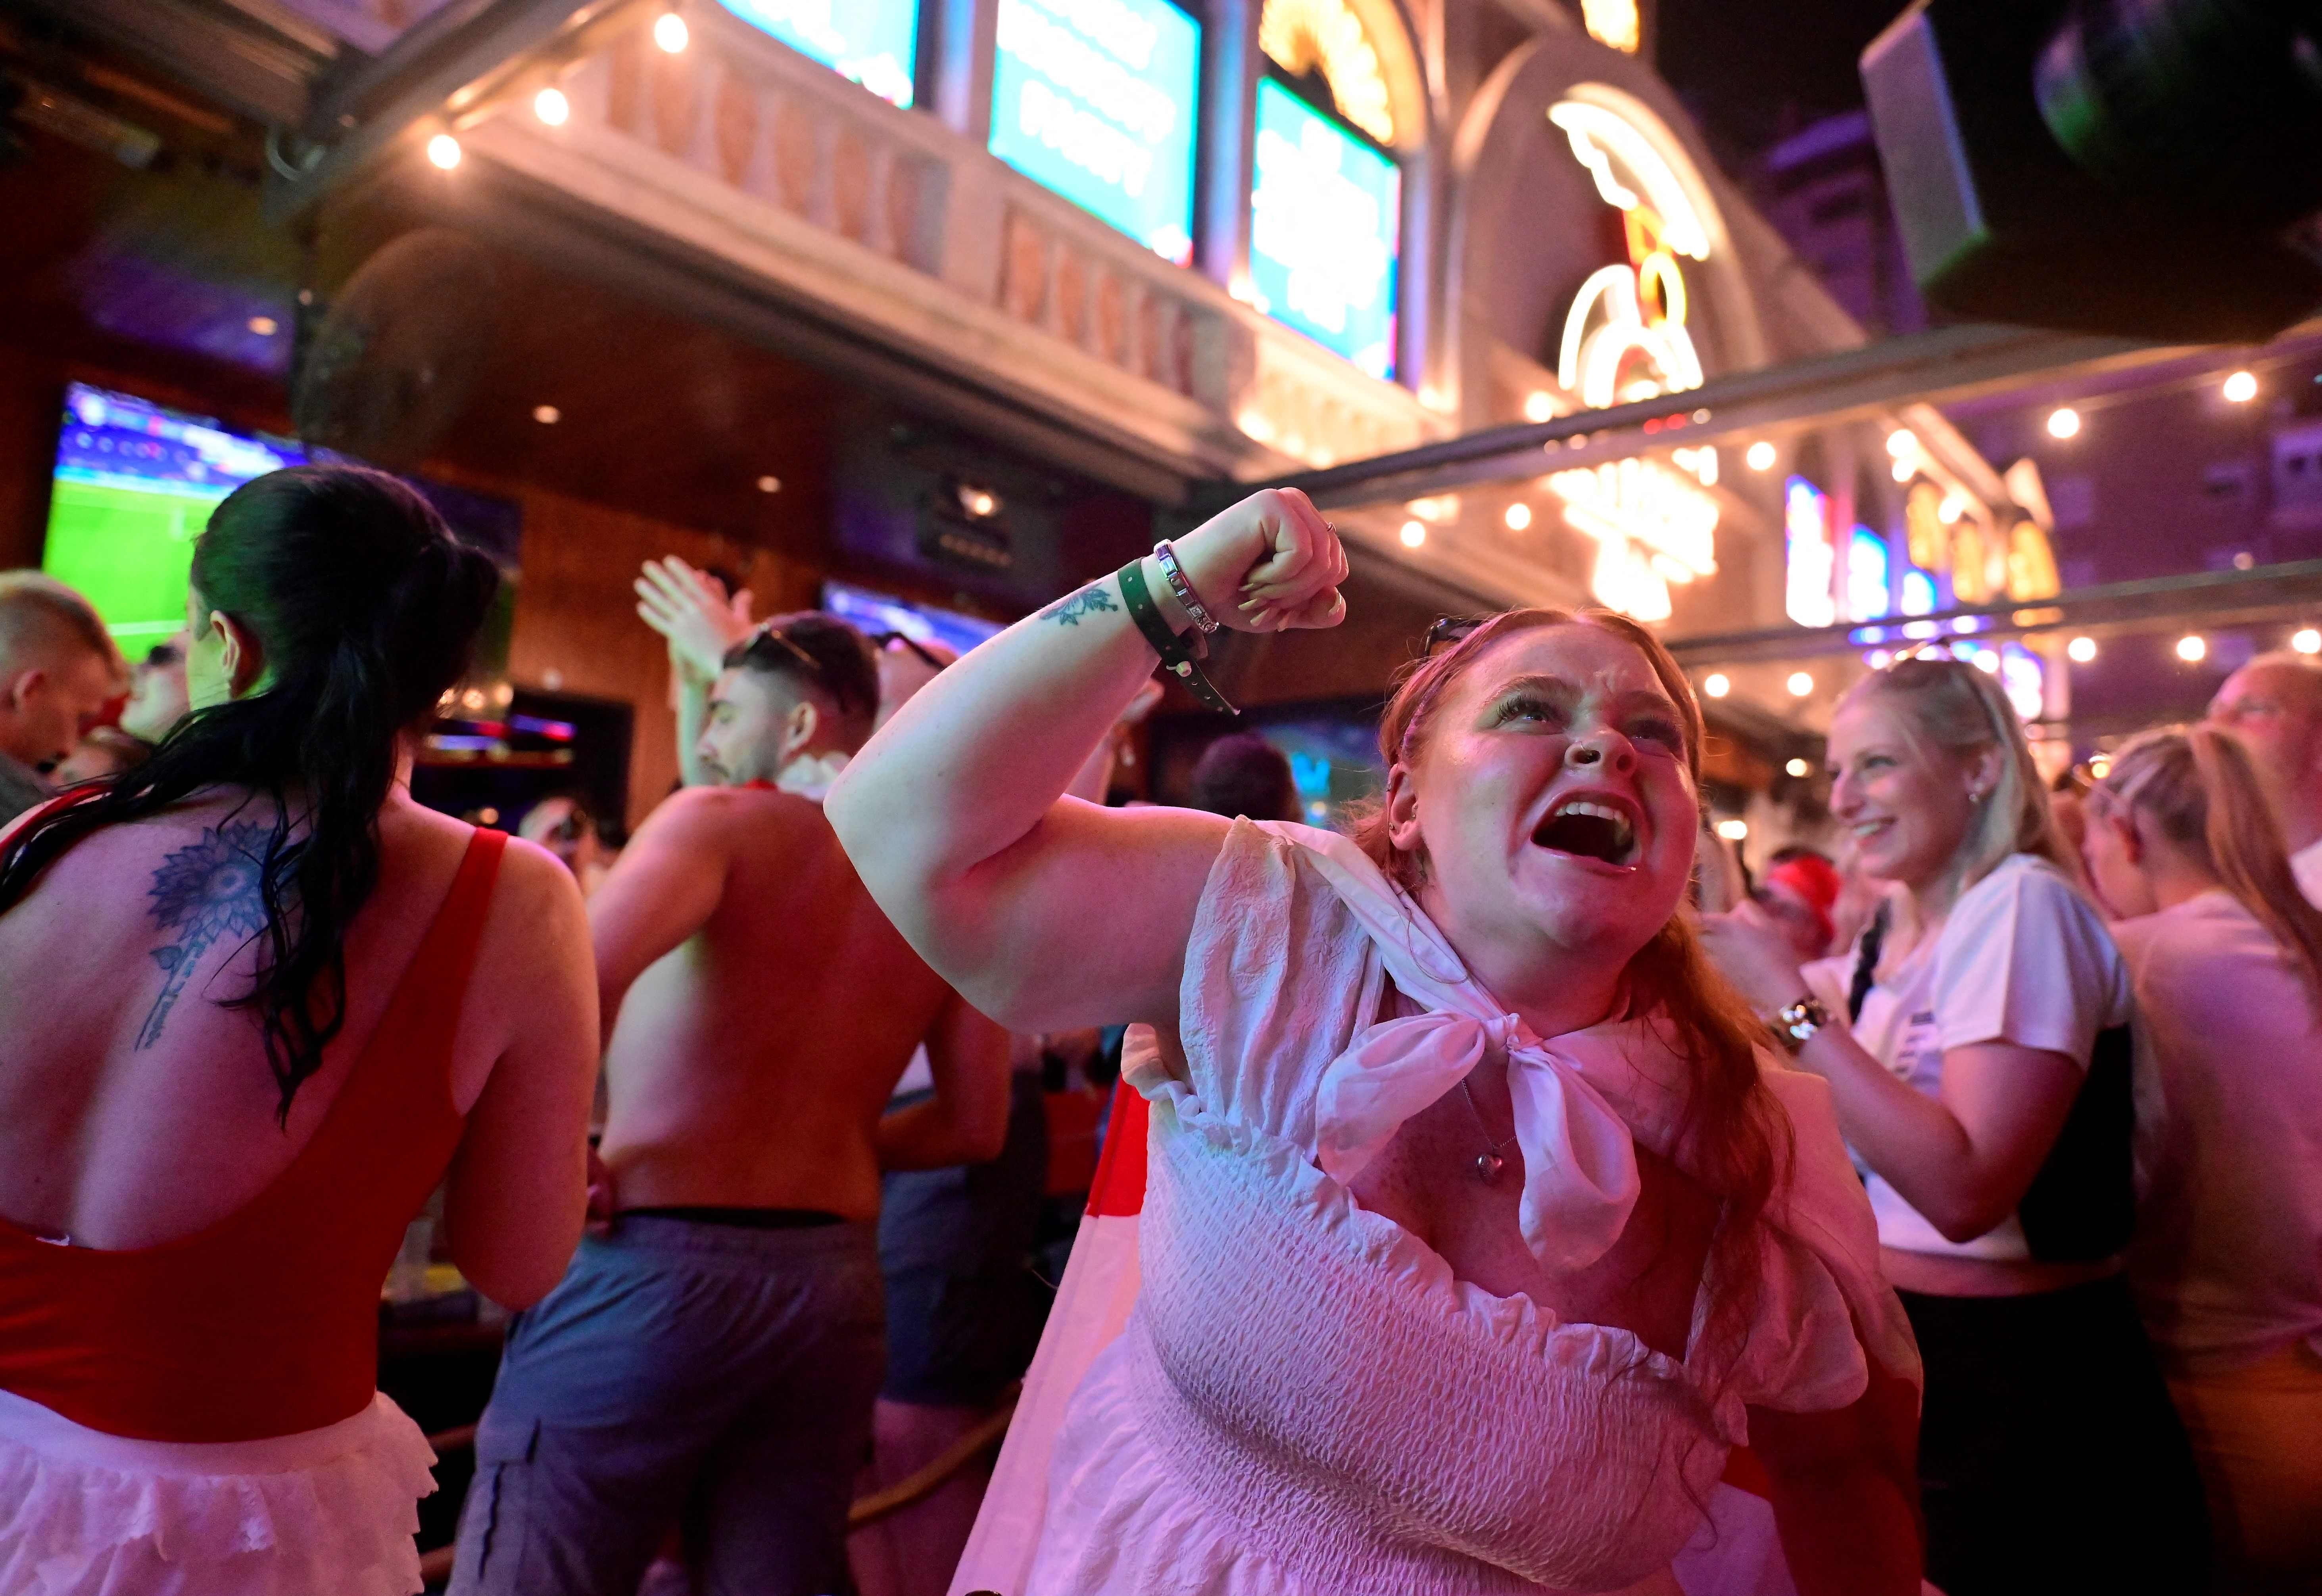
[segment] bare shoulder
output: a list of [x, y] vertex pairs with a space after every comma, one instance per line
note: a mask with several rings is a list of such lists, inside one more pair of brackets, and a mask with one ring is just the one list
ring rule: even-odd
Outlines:
[[664, 847], [701, 847], [726, 854], [784, 853], [826, 842], [835, 848], [835, 835], [819, 805], [797, 795], [766, 788], [699, 787], [682, 789], [661, 802], [639, 829], [636, 840]]

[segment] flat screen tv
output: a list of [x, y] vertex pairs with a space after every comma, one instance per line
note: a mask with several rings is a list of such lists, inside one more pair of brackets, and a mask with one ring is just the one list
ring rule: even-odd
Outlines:
[[242, 432], [121, 393], [74, 382], [68, 387], [54, 470], [41, 569], [85, 595], [96, 606], [119, 645], [133, 658], [184, 626], [191, 549], [216, 503], [256, 475], [306, 462], [306, 451], [293, 441]]
[[823, 606], [867, 634], [899, 633], [916, 641], [942, 643], [962, 654], [1003, 629], [1001, 625], [950, 609], [912, 603], [898, 597], [835, 580], [826, 580], [823, 588]]
[[[237, 430], [135, 397], [77, 382], [68, 384], [55, 462], [41, 569], [89, 598], [125, 654], [133, 660], [184, 626], [192, 547], [218, 502], [251, 479], [285, 467], [343, 460], [289, 439]], [[501, 591], [478, 640], [471, 679], [487, 680], [504, 673], [513, 625], [522, 536], [522, 507], [511, 501], [406, 476], [462, 539], [492, 556], [502, 570]]]

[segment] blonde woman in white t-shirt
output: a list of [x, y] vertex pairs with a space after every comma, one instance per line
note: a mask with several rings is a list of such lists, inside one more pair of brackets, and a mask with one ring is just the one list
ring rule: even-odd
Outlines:
[[2138, 1167], [2145, 1195], [2129, 1273], [2202, 1469], [2229, 1591], [2322, 1591], [2322, 915], [2303, 898], [2248, 752], [2220, 729], [2199, 725], [2149, 733], [2121, 751], [2091, 798], [2085, 858], [2134, 979], [2145, 1033], [2139, 1060]]
[[2199, 1482], [2121, 1272], [2133, 1215], [2127, 973], [2100, 917], [2076, 888], [2076, 871], [2016, 718], [1991, 676], [1956, 661], [1917, 658], [1863, 679], [1839, 706], [1830, 736], [1833, 815], [1850, 834], [1860, 870], [1888, 887], [1887, 908], [1849, 955], [1802, 968], [1754, 905], [1708, 920], [1704, 937], [1727, 974], [1793, 1042], [1798, 1065], [1825, 1078], [1877, 1212], [1883, 1264], [1911, 1317], [1927, 1366], [1919, 1470], [1932, 1579], [1952, 1596], [2023, 1591], [2199, 1590], [2207, 1558]]

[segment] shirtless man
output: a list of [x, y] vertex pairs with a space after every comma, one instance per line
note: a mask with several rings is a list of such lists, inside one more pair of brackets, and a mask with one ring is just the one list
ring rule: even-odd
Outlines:
[[[843, 621], [810, 613], [771, 621], [725, 656], [697, 752], [720, 784], [677, 792], [642, 825], [590, 906], [605, 1021], [609, 1109], [601, 1150], [613, 1193], [610, 1230], [586, 1241], [562, 1286], [516, 1323], [477, 1444], [479, 1475], [466, 1508], [453, 1591], [632, 1596], [668, 1527], [681, 1523], [696, 1596], [813, 1596], [846, 1590], [846, 1517], [885, 1360], [876, 1233], [881, 1170], [985, 1160], [998, 1154], [1005, 1126], [1007, 1040], [930, 972], [871, 901], [815, 802], [821, 784], [867, 736], [879, 698], [870, 649]], [[924, 1041], [937, 1094], [909, 1111], [882, 1117], [892, 1087]]]

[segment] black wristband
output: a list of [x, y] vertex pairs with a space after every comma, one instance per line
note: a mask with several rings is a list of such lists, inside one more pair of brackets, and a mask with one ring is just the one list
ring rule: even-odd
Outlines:
[[1200, 669], [1197, 660], [1205, 651], [1206, 639], [1196, 633], [1193, 643], [1173, 633], [1151, 595], [1138, 559], [1125, 564], [1118, 573], [1120, 587], [1131, 618], [1160, 658], [1162, 664], [1207, 707], [1230, 715], [1239, 713]]

